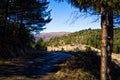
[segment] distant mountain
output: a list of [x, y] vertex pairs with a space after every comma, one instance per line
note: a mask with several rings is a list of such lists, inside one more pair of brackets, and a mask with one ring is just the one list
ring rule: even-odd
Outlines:
[[35, 35], [35, 41], [37, 41], [41, 38], [45, 41], [47, 41], [51, 39], [53, 39], [57, 37], [60, 37], [61, 36], [70, 34], [72, 32], [50, 32], [48, 33], [42, 33]]

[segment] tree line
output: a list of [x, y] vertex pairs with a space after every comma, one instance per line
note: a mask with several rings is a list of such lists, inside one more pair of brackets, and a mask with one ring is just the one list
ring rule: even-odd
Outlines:
[[0, 57], [13, 57], [18, 56], [18, 54], [19, 52], [21, 56], [25, 51], [26, 47], [33, 48], [31, 47], [34, 42], [33, 32], [34, 33], [40, 32], [40, 31], [45, 29], [44, 26], [45, 24], [49, 23], [52, 19], [50, 14], [51, 10], [47, 10], [49, 2], [46, 0], [31, 0], [27, 1], [21, 0], [0, 0]]

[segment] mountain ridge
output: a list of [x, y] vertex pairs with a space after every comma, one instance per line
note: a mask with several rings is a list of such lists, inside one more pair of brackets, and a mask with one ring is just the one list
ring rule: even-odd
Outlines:
[[47, 32], [45, 33], [46, 32], [34, 35], [36, 43], [41, 37], [44, 41], [47, 41], [51, 39], [53, 39], [57, 37], [59, 37], [64, 35], [68, 36], [67, 35], [73, 32]]

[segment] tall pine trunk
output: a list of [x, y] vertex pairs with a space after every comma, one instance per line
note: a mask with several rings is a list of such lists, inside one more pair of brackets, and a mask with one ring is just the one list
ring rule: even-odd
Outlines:
[[4, 25], [3, 32], [3, 36], [6, 36], [7, 30], [7, 23], [8, 11], [9, 4], [9, 0], [6, 0], [5, 10], [4, 19]]
[[101, 21], [102, 35], [102, 39], [101, 43], [102, 41], [101, 48], [101, 80], [107, 80], [107, 35], [108, 37], [107, 32], [107, 20], [106, 22], [107, 19], [106, 14], [107, 16], [106, 8], [102, 7], [101, 8]]
[[20, 18], [20, 23], [19, 27], [20, 25], [19, 30], [19, 37], [22, 38], [22, 34], [24, 34], [22, 32], [24, 27], [23, 20], [23, 11], [19, 12], [21, 13]]
[[108, 27], [108, 32], [107, 30], [108, 34], [108, 55], [107, 62], [108, 60], [107, 66], [108, 64], [107, 68], [108, 66], [107, 70], [108, 78], [110, 80], [112, 80], [111, 75], [111, 71], [112, 67], [111, 62], [112, 58], [111, 55], [112, 57], [113, 45], [113, 10], [109, 9], [111, 10], [108, 10], [108, 25], [107, 23]]

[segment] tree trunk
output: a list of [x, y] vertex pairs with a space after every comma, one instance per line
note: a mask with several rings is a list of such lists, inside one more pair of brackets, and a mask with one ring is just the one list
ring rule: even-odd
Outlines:
[[23, 11], [21, 11], [20, 19], [20, 23], [19, 32], [19, 36], [21, 39], [22, 35], [22, 31], [24, 27], [23, 20]]
[[9, 0], [6, 0], [5, 12], [4, 17], [4, 25], [3, 32], [3, 36], [5, 36], [7, 31], [7, 23], [8, 11], [9, 4]]
[[108, 66], [107, 70], [108, 78], [110, 80], [112, 80], [111, 75], [111, 66], [112, 68], [111, 62], [112, 58], [111, 57], [113, 49], [113, 12], [114, 11], [110, 10], [108, 12], [108, 32], [107, 30], [108, 34], [108, 55], [107, 62], [108, 60], [107, 68]]
[[106, 10], [103, 6], [101, 9], [101, 21], [102, 35], [102, 42], [101, 47], [102, 45], [101, 50], [101, 80], [107, 80], [107, 35], [108, 37], [107, 32], [107, 24], [106, 19], [107, 21], [106, 17], [107, 19], [106, 14], [107, 16], [106, 11]]

